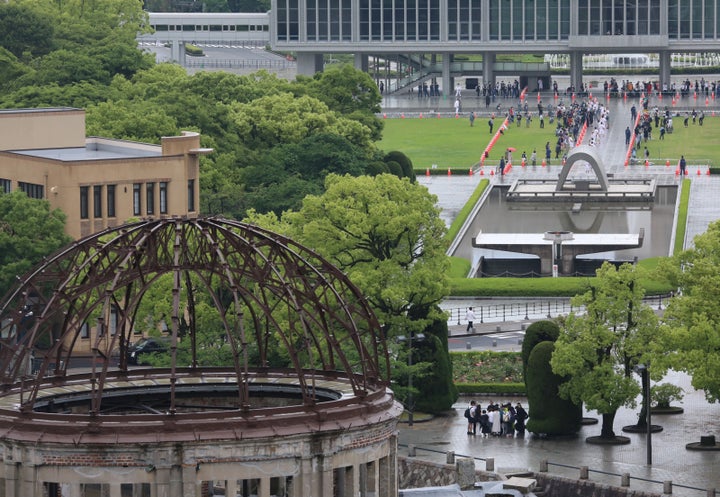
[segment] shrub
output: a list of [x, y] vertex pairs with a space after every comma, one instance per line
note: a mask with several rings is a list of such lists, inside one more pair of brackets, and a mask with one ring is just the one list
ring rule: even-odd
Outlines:
[[560, 329], [557, 323], [552, 321], [545, 320], [532, 323], [526, 330], [522, 345], [521, 354], [523, 365], [523, 373], [525, 378], [527, 378], [527, 364], [531, 353], [534, 347], [539, 343], [546, 341], [555, 342], [559, 335]]
[[550, 341], [545, 341], [538, 344], [533, 348], [528, 360], [526, 384], [530, 419], [527, 424], [527, 430], [533, 433], [552, 436], [576, 434], [580, 429], [582, 421], [582, 408], [568, 400], [561, 399], [558, 394], [558, 387], [565, 380], [552, 372], [550, 361], [554, 348], [554, 343]]
[[681, 387], [668, 383], [663, 383], [652, 386], [650, 391], [650, 395], [654, 405], [660, 408], [669, 408], [671, 402], [682, 400], [684, 391]]
[[462, 394], [491, 394], [514, 395], [526, 395], [526, 388], [524, 384], [520, 383], [456, 383], [457, 391]]

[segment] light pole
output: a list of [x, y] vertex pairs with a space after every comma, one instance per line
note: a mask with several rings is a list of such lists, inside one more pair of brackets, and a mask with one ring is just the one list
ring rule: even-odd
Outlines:
[[409, 347], [408, 352], [408, 398], [407, 402], [408, 420], [408, 426], [413, 426], [414, 403], [413, 396], [413, 378], [412, 369], [413, 363], [412, 358], [413, 342], [419, 340], [424, 340], [425, 336], [421, 333], [415, 334], [411, 334], [408, 338], [403, 335], [400, 335], [396, 338], [397, 342], [402, 343], [407, 342]]
[[643, 388], [644, 406], [646, 413], [646, 457], [647, 465], [652, 465], [652, 436], [651, 413], [650, 384], [648, 365], [639, 364], [634, 367], [634, 370], [640, 374]]

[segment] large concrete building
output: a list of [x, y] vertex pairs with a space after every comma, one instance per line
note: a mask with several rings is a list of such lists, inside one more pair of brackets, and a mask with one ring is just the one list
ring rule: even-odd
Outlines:
[[199, 156], [213, 150], [200, 148], [200, 136], [193, 132], [184, 132], [182, 136], [163, 137], [161, 145], [156, 145], [96, 137], [85, 138], [85, 110], [70, 108], [0, 110], [0, 193], [20, 189], [32, 198], [47, 199], [53, 208], [59, 208], [67, 215], [66, 232], [74, 238], [80, 238], [107, 228], [120, 225], [130, 218], [163, 217], [197, 215], [199, 211]]
[[[579, 89], [582, 83], [582, 55], [588, 53], [657, 53], [659, 57], [659, 78], [662, 85], [670, 82], [671, 54], [679, 52], [720, 52], [720, 0], [272, 0], [270, 35], [273, 48], [297, 53], [298, 74], [311, 74], [322, 69], [322, 55], [330, 53], [355, 53], [357, 67], [367, 70], [370, 56], [402, 54], [417, 81], [432, 74], [441, 74], [443, 88], [452, 88], [452, 77], [470, 73], [482, 74], [484, 82], [493, 82], [498, 74], [526, 74], [533, 70], [520, 64], [496, 63], [496, 55], [509, 53], [570, 54], [571, 83]], [[453, 62], [456, 54], [482, 54], [483, 62], [477, 67]]]

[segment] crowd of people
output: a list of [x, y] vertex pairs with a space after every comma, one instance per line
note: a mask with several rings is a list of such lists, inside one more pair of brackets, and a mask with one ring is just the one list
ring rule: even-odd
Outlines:
[[479, 429], [479, 434], [484, 437], [497, 436], [495, 437], [506, 436], [504, 437], [524, 436], [526, 424], [528, 417], [527, 411], [518, 402], [514, 407], [511, 402], [501, 405], [490, 401], [486, 408], [480, 407], [474, 399], [465, 411], [465, 416], [468, 421], [467, 435], [477, 435]]

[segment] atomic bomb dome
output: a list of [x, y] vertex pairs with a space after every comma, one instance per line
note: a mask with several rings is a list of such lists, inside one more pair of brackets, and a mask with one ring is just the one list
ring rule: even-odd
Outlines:
[[[388, 352], [377, 321], [358, 289], [337, 269], [315, 253], [285, 237], [251, 225], [218, 218], [145, 220], [100, 232], [68, 246], [22, 277], [0, 304], [0, 458], [0, 487], [3, 495], [32, 496], [189, 497], [215, 494], [272, 496], [396, 495], [396, 426], [401, 410], [388, 387], [389, 365]], [[164, 367], [128, 366], [128, 349], [149, 322], [167, 337], [169, 359]], [[210, 363], [210, 356], [224, 358], [223, 368]]]

